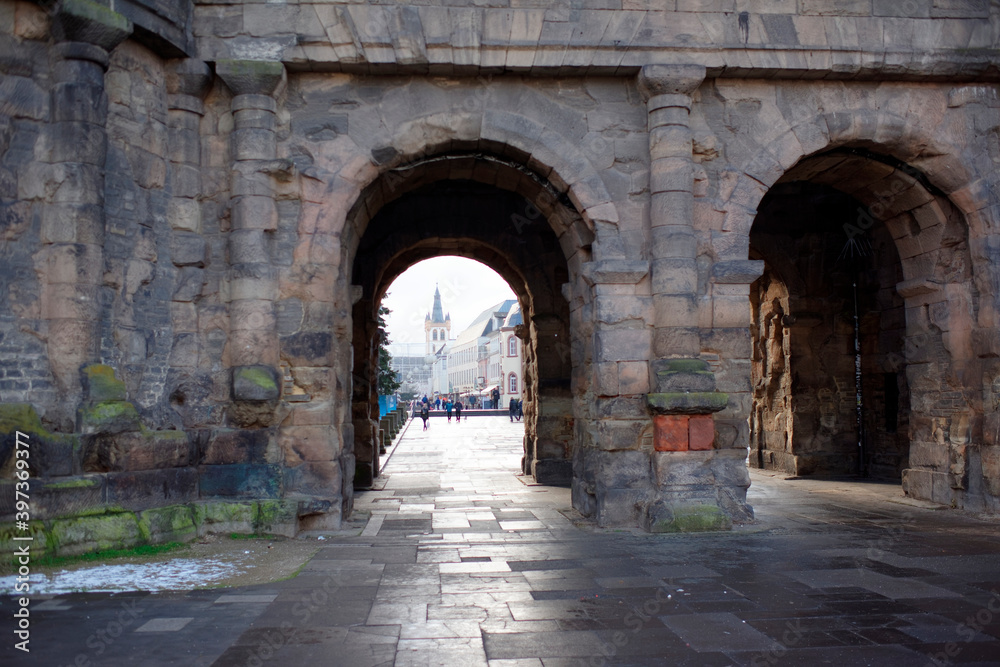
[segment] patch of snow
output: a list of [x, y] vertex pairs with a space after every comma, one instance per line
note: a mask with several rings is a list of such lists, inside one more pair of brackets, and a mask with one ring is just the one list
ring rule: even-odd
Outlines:
[[[31, 574], [28, 579], [31, 595], [76, 592], [102, 592], [188, 590], [205, 586], [226, 578], [238, 569], [235, 564], [213, 559], [174, 559], [162, 562], [139, 564], [102, 565], [74, 570], [64, 570], [49, 576], [39, 573]], [[17, 581], [16, 576], [0, 577], [0, 591], [13, 591]]]

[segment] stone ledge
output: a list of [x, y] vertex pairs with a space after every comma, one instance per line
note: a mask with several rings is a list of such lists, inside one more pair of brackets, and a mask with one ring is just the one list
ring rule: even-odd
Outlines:
[[708, 414], [720, 411], [727, 407], [729, 398], [728, 394], [721, 392], [669, 392], [665, 393], [652, 393], [647, 395], [647, 403], [651, 411], [656, 414], [669, 415], [691, 415]]
[[[257, 533], [292, 537], [297, 533], [300, 518], [318, 508], [303, 507], [301, 501], [294, 499], [275, 499], [238, 502], [212, 501], [170, 505], [141, 511], [128, 511], [115, 507], [31, 522], [31, 556], [71, 556], [98, 550], [125, 549], [146, 544], [160, 544], [168, 542], [188, 542], [200, 536], [223, 533]], [[15, 552], [14, 536], [23, 536], [23, 531], [16, 531], [12, 525], [0, 527], [0, 546], [6, 554]]]

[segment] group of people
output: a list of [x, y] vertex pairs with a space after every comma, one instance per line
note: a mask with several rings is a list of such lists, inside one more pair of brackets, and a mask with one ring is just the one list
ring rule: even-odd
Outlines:
[[[441, 409], [442, 407], [446, 410], [448, 422], [451, 422], [453, 411], [457, 421], [461, 421], [462, 411], [465, 407], [461, 400], [452, 401], [448, 396], [443, 401], [443, 407], [441, 397], [438, 397], [433, 403], [437, 409]], [[414, 414], [416, 414], [419, 405], [419, 414], [423, 422], [423, 429], [427, 430], [432, 402], [425, 396], [414, 407]]]
[[[421, 400], [414, 403], [412, 410], [414, 416], [419, 415], [423, 422], [423, 430], [427, 430], [429, 423], [430, 409], [445, 409], [448, 421], [450, 423], [454, 412], [456, 421], [461, 421], [462, 413], [465, 406], [460, 399], [453, 402], [450, 397], [438, 397], [432, 401], [425, 395]], [[520, 421], [523, 416], [523, 400], [512, 397], [508, 407], [510, 421]]]

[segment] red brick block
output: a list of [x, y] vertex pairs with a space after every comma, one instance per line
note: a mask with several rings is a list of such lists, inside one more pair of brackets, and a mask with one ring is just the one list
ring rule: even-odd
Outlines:
[[690, 417], [689, 424], [689, 448], [692, 450], [712, 450], [715, 436], [714, 421], [711, 415], [695, 415]]
[[656, 451], [688, 451], [688, 425], [689, 417], [685, 415], [655, 415], [654, 420], [654, 447]]

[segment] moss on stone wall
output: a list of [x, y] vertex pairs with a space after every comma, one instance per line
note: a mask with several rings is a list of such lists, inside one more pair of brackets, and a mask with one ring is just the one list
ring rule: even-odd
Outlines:
[[113, 367], [102, 364], [93, 364], [82, 368], [81, 375], [88, 401], [96, 403], [107, 401], [125, 401], [127, 397], [127, 392], [124, 382], [116, 378]]
[[[101, 550], [126, 549], [141, 545], [191, 541], [199, 535], [214, 533], [274, 534], [292, 536], [296, 533], [298, 501], [291, 500], [266, 500], [262, 501], [193, 503], [173, 505], [138, 512], [128, 511], [116, 506], [89, 509], [78, 513], [49, 520], [31, 522], [29, 532], [34, 538], [30, 544], [32, 556], [65, 557]], [[15, 531], [13, 524], [0, 527], [0, 551], [11, 555], [15, 549], [14, 536], [24, 536], [23, 531]]]

